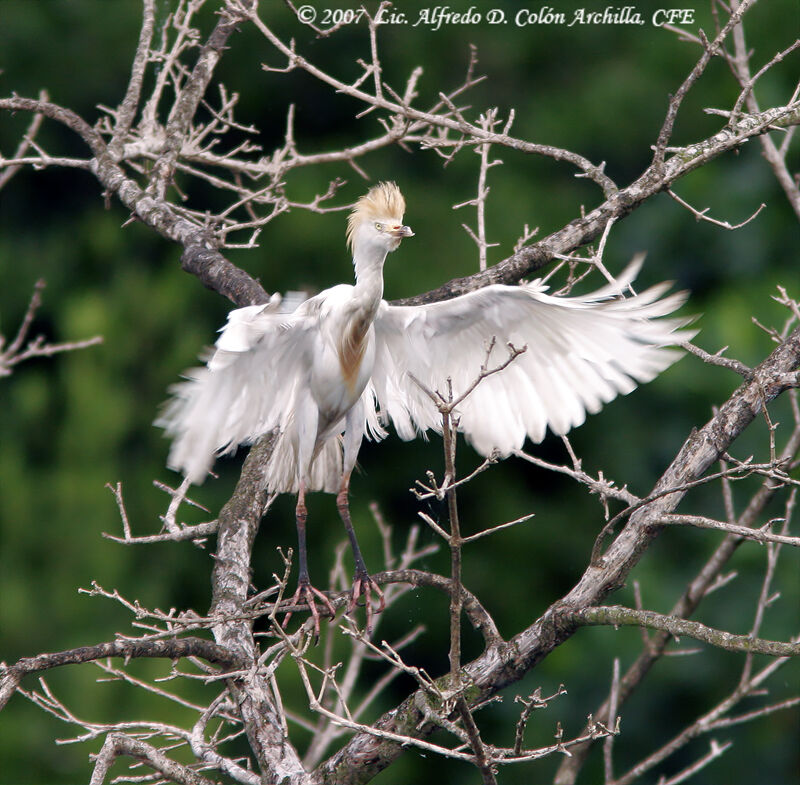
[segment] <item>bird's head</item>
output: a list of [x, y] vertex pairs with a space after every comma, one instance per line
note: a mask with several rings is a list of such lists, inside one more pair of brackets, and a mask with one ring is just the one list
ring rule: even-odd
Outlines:
[[384, 256], [388, 252], [396, 250], [403, 238], [414, 236], [413, 231], [402, 222], [405, 209], [405, 201], [397, 185], [392, 182], [382, 182], [370, 189], [367, 194], [359, 199], [348, 219], [347, 238], [348, 245], [355, 256], [361, 253]]

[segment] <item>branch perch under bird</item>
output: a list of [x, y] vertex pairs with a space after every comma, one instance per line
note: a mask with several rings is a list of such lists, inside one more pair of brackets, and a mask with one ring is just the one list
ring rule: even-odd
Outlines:
[[333, 286], [286, 314], [277, 295], [267, 304], [232, 310], [206, 366], [189, 371], [186, 381], [173, 387], [174, 396], [157, 422], [174, 439], [168, 465], [183, 472], [191, 483], [202, 483], [216, 457], [273, 431], [277, 436], [264, 481], [270, 493], [297, 493], [299, 584], [292, 603], [306, 602], [319, 630], [319, 602], [332, 614], [329, 599], [311, 585], [307, 567], [305, 494], [316, 489], [337, 494], [337, 506], [351, 543], [356, 566], [349, 610], [365, 596], [368, 628], [373, 615], [369, 595], [374, 592], [383, 608], [383, 594], [367, 572], [351, 521], [348, 498], [350, 478], [363, 437], [383, 439], [389, 421], [406, 441], [428, 430], [441, 433], [440, 412], [423, 389], [465, 391], [484, 364], [487, 347], [495, 341], [528, 348], [502, 372], [486, 378], [458, 403], [458, 429], [481, 455], [506, 456], [521, 449], [526, 437], [540, 443], [548, 429], [562, 436], [612, 399], [650, 380], [682, 355], [674, 346], [693, 337], [684, 318], [668, 317], [687, 300], [685, 291], [664, 296], [670, 284], [665, 282], [626, 299], [622, 294], [639, 272], [641, 258], [630, 264], [615, 282], [583, 297], [557, 297], [546, 294], [547, 287], [539, 280], [517, 286], [493, 285], [446, 301], [414, 306], [392, 306], [383, 300], [383, 268], [387, 255], [414, 233], [403, 222], [405, 200], [395, 183], [379, 183], [357, 202], [348, 220], [347, 241], [353, 256], [356, 284]]

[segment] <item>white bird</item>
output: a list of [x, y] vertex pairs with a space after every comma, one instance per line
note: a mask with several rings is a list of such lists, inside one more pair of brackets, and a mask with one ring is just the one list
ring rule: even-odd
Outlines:
[[663, 283], [626, 299], [621, 293], [637, 275], [640, 262], [631, 264], [614, 284], [582, 297], [551, 297], [540, 280], [516, 286], [492, 285], [447, 301], [415, 306], [393, 306], [383, 300], [383, 266], [388, 253], [414, 234], [403, 222], [405, 200], [395, 183], [379, 183], [358, 201], [348, 220], [347, 239], [353, 255], [356, 285], [336, 285], [305, 301], [291, 313], [282, 313], [277, 295], [268, 304], [232, 310], [206, 367], [191, 370], [158, 422], [174, 440], [168, 463], [194, 483], [202, 482], [216, 457], [271, 432], [278, 434], [264, 476], [268, 491], [297, 493], [296, 519], [299, 545], [299, 582], [294, 601], [306, 601], [319, 628], [315, 595], [333, 612], [327, 597], [310, 584], [306, 555], [306, 492], [316, 490], [337, 493], [337, 505], [352, 546], [355, 569], [350, 609], [363, 593], [370, 616], [369, 592], [375, 591], [383, 608], [383, 595], [366, 570], [350, 518], [348, 496], [350, 478], [364, 434], [378, 440], [387, 434], [382, 425], [389, 419], [402, 439], [410, 439], [428, 430], [441, 432], [441, 415], [423, 388], [443, 391], [449, 377], [454, 392], [463, 391], [477, 378], [491, 342], [527, 348], [503, 371], [487, 377], [456, 409], [458, 428], [480, 455], [507, 455], [521, 448], [526, 437], [540, 443], [548, 427], [554, 434], [563, 435], [608, 401], [653, 378], [682, 354], [668, 347], [691, 337], [682, 318], [662, 318], [680, 308], [687, 296], [681, 292], [662, 297], [671, 284]]

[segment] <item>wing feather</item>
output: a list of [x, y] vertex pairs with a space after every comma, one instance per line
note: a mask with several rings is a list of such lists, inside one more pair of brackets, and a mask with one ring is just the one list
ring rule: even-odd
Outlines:
[[[618, 395], [630, 393], [639, 384], [650, 380], [681, 356], [681, 352], [666, 347], [689, 339], [695, 332], [683, 329], [689, 320], [669, 316], [686, 301], [686, 293], [665, 294], [672, 284], [658, 284], [638, 294], [623, 298], [619, 292], [633, 281], [641, 263], [638, 259], [621, 274], [618, 285], [608, 285], [590, 295], [569, 298], [549, 296], [539, 281], [519, 286], [495, 285], [443, 302], [419, 306], [393, 306], [383, 303], [376, 319], [376, 363], [372, 382], [381, 408], [404, 440], [429, 429], [441, 431], [441, 415], [415, 379], [429, 389], [446, 393], [446, 379], [451, 378], [455, 398], [465, 391], [478, 375], [485, 361], [490, 369], [505, 361], [504, 344], [527, 348], [505, 370], [484, 378], [471, 395], [457, 407], [459, 428], [480, 454], [487, 455], [497, 449], [503, 456], [521, 447], [526, 437], [539, 443], [549, 427], [554, 434], [564, 434]], [[487, 359], [487, 349], [494, 338], [495, 345]]]
[[157, 422], [173, 440], [168, 462], [169, 467], [184, 472], [193, 483], [202, 482], [217, 454], [233, 451], [240, 443], [249, 443], [276, 428], [285, 432], [297, 393], [307, 381], [313, 322], [302, 308], [292, 314], [281, 314], [279, 300], [274, 300], [264, 306], [251, 306], [232, 311], [206, 366], [193, 369], [186, 374], [186, 380], [170, 388], [173, 395]]

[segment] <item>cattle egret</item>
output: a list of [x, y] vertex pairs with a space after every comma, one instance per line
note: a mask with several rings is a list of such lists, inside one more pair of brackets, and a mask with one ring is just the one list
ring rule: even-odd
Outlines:
[[370, 617], [369, 592], [375, 592], [383, 608], [383, 595], [367, 572], [350, 518], [348, 496], [350, 478], [363, 436], [383, 438], [388, 420], [406, 441], [430, 429], [441, 433], [441, 415], [425, 390], [444, 390], [449, 377], [454, 391], [464, 391], [477, 377], [490, 345], [505, 343], [527, 348], [505, 370], [485, 378], [457, 408], [457, 426], [479, 454], [506, 456], [521, 448], [526, 437], [540, 443], [548, 429], [562, 436], [607, 402], [656, 376], [681, 355], [668, 347], [689, 338], [684, 319], [668, 318], [686, 299], [685, 292], [662, 297], [671, 284], [664, 283], [627, 298], [621, 294], [636, 276], [640, 263], [631, 264], [615, 284], [581, 297], [549, 296], [541, 280], [514, 286], [493, 285], [441, 302], [415, 306], [393, 306], [383, 300], [383, 265], [388, 254], [414, 233], [403, 222], [405, 200], [395, 183], [379, 183], [360, 199], [348, 219], [347, 236], [355, 270], [355, 285], [336, 285], [309, 299], [290, 313], [281, 310], [279, 296], [266, 304], [232, 310], [206, 366], [189, 372], [158, 422], [173, 439], [168, 466], [183, 472], [191, 483], [201, 483], [216, 457], [271, 432], [277, 435], [264, 478], [269, 493], [296, 492], [299, 580], [294, 602], [307, 602], [318, 631], [319, 617], [315, 597], [332, 613], [329, 599], [310, 584], [306, 553], [306, 491], [319, 490], [337, 494], [337, 506], [352, 546], [355, 568], [350, 610], [363, 594]]

